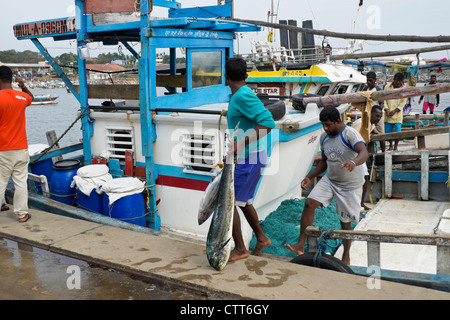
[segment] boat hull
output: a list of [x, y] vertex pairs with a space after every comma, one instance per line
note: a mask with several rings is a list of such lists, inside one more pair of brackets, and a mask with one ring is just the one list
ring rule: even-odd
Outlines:
[[[219, 116], [215, 115], [181, 114], [167, 114], [157, 114], [154, 118], [157, 140], [153, 143], [154, 159], [157, 168], [156, 193], [158, 215], [161, 221], [161, 228], [174, 233], [202, 241], [206, 241], [210, 220], [198, 226], [198, 209], [205, 190], [219, 170], [218, 164], [225, 153], [226, 138], [228, 133], [226, 118], [222, 116], [219, 129]], [[253, 203], [261, 220], [277, 208], [283, 200], [301, 196], [300, 183], [311, 168], [319, 147], [319, 138], [322, 128], [319, 118], [320, 109], [314, 104], [303, 114], [289, 107], [286, 116], [279, 120], [267, 139], [268, 164], [258, 185]], [[93, 155], [99, 155], [109, 148], [108, 140], [111, 136], [111, 130], [117, 129], [122, 135], [127, 132], [133, 137], [132, 146], [137, 169], [144, 167], [145, 173], [145, 158], [142, 151], [140, 120], [139, 114], [98, 112], [94, 112], [90, 114], [94, 121], [94, 135], [91, 139], [91, 147]], [[245, 243], [249, 244], [252, 236], [252, 230], [242, 215], [242, 226]], [[298, 125], [296, 130], [286, 130], [285, 123], [295, 121]], [[226, 104], [210, 107], [216, 109], [227, 108]], [[124, 159], [118, 158], [118, 163], [123, 163]], [[200, 137], [205, 140], [199, 142]]]

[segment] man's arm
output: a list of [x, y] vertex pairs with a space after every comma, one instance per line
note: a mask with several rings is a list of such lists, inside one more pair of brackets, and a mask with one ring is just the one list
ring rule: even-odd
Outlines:
[[356, 166], [358, 166], [366, 162], [369, 156], [367, 149], [365, 144], [361, 142], [355, 145], [355, 150], [358, 154], [359, 155], [355, 158], [349, 161], [343, 163], [341, 167], [348, 170], [350, 172], [352, 172]]
[[321, 160], [319, 162], [313, 171], [311, 172], [302, 180], [301, 185], [302, 189], [306, 190], [310, 182], [310, 180], [318, 176], [327, 170], [327, 160], [326, 156], [322, 154]]
[[33, 101], [34, 96], [33, 95], [25, 85], [22, 79], [23, 78], [17, 77], [15, 81], [16, 81], [18, 85], [22, 90], [24, 92], [28, 94], [29, 96], [30, 94], [30, 96]]
[[258, 140], [262, 138], [268, 134], [271, 130], [271, 128], [261, 125], [257, 125], [252, 133], [243, 139], [239, 141], [234, 141], [234, 154], [236, 155], [241, 153], [245, 148], [245, 147], [253, 142]]

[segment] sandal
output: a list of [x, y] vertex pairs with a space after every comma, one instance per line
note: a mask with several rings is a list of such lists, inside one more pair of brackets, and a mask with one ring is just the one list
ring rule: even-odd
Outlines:
[[23, 223], [27, 221], [31, 218], [31, 214], [27, 213], [29, 214], [27, 214], [21, 218], [20, 218], [17, 220], [21, 223]]
[[8, 211], [9, 209], [9, 207], [5, 204], [4, 203], [1, 207], [1, 211]]

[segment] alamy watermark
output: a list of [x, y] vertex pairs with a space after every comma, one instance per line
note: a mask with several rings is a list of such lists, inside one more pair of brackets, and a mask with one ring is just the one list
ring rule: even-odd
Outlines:
[[381, 288], [381, 267], [372, 265], [367, 268], [367, 273], [371, 274], [368, 278], [366, 284], [368, 289], [371, 290], [380, 290]]
[[367, 7], [366, 12], [368, 15], [368, 17], [366, 21], [366, 25], [369, 30], [381, 29], [381, 9], [379, 6], [375, 5], [371, 5]]
[[77, 289], [81, 289], [81, 270], [79, 266], [77, 265], [71, 265], [67, 267], [66, 273], [70, 274], [68, 277], [66, 281], [66, 285], [69, 290]]

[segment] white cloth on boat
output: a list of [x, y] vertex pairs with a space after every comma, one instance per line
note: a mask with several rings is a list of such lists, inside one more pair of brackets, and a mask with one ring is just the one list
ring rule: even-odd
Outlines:
[[112, 205], [113, 203], [121, 198], [135, 194], [142, 193], [145, 187], [145, 183], [137, 178], [131, 177], [126, 177], [120, 178], [110, 180], [105, 183], [102, 187], [102, 191], [108, 195], [109, 199], [109, 205]]
[[113, 179], [111, 174], [109, 174], [109, 170], [108, 166], [101, 164], [97, 164], [95, 165], [88, 165], [81, 168], [77, 170], [77, 175], [73, 179], [70, 187], [75, 187], [81, 192], [89, 197], [93, 189], [99, 194], [103, 192], [101, 188], [105, 182]]

